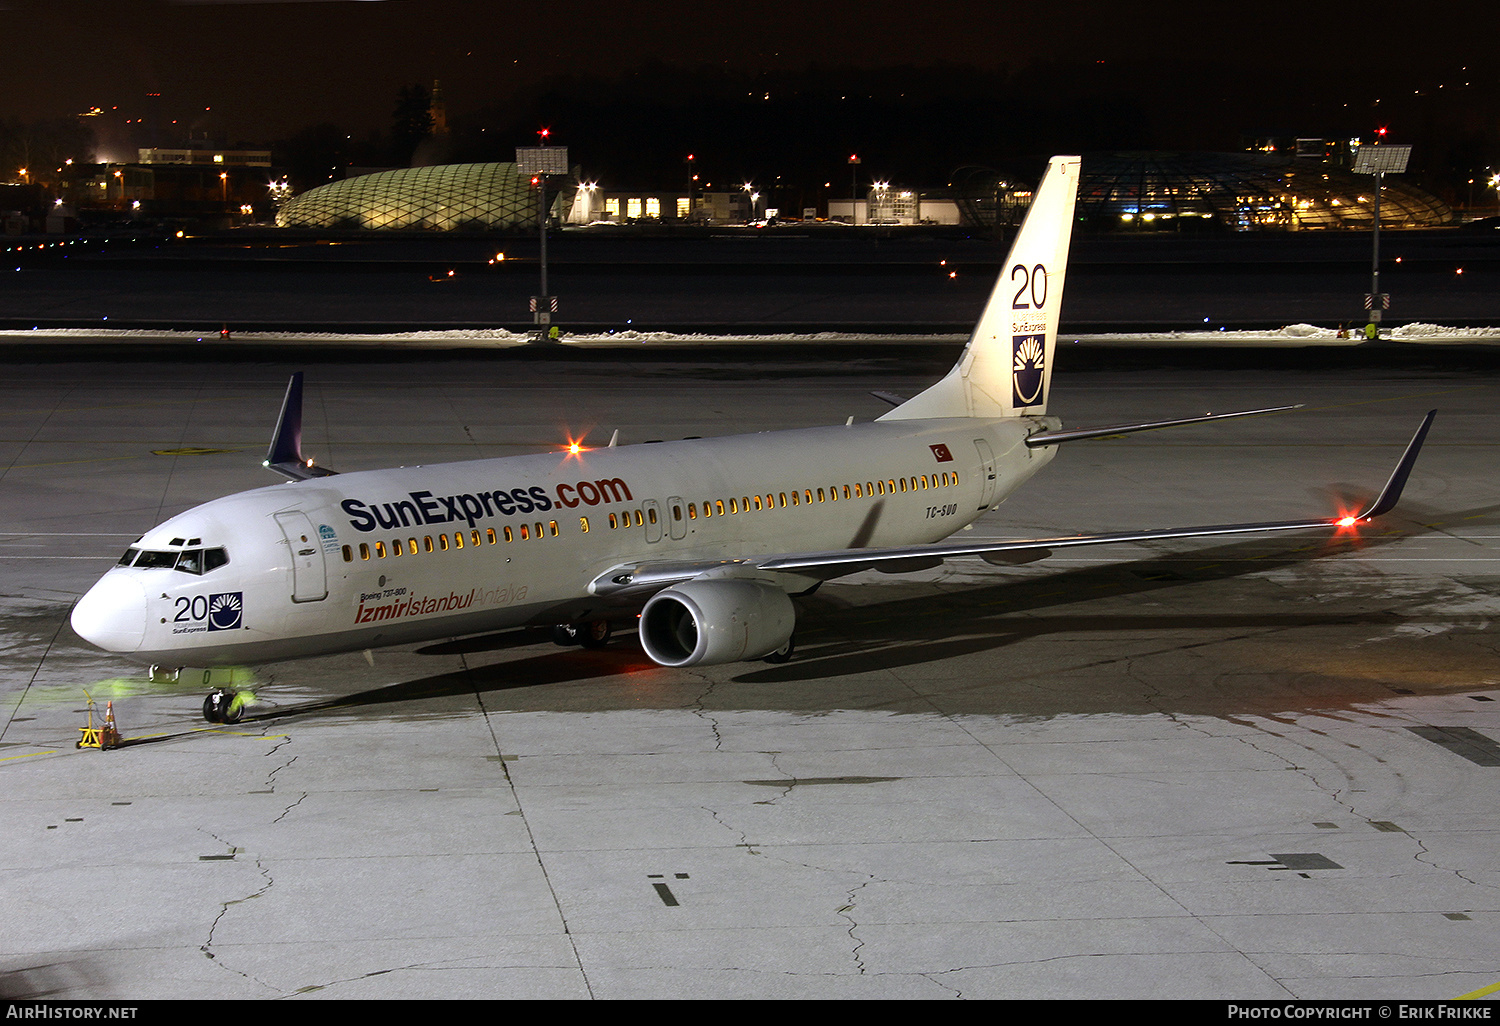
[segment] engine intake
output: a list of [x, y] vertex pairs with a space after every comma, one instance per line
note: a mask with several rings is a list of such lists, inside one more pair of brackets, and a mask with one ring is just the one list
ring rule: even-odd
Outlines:
[[661, 665], [677, 667], [699, 664], [719, 664], [765, 657], [785, 647], [795, 627], [795, 614], [790, 598], [779, 587], [764, 581], [726, 578], [690, 581], [663, 590], [646, 603], [641, 615], [639, 637], [648, 656]]

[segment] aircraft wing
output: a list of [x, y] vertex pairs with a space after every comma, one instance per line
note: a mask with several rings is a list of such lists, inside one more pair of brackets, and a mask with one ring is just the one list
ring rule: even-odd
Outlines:
[[998, 565], [1016, 565], [1044, 558], [1055, 550], [1116, 543], [1134, 543], [1186, 538], [1352, 527], [1383, 515], [1395, 507], [1437, 412], [1428, 411], [1379, 495], [1361, 513], [1347, 516], [1071, 535], [1035, 539], [981, 542], [967, 545], [941, 544], [786, 554], [709, 562], [651, 562], [615, 568], [594, 581], [593, 593], [624, 597], [651, 592], [714, 571], [733, 573], [740, 571], [792, 575], [815, 580], [826, 580], [869, 569], [892, 573], [908, 572], [935, 566], [950, 558], [977, 557]]

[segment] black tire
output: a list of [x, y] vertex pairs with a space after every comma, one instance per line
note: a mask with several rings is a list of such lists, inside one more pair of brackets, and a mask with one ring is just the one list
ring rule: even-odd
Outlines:
[[203, 716], [206, 721], [212, 723], [220, 723], [227, 722], [224, 718], [230, 702], [230, 695], [221, 689], [216, 689], [208, 694], [204, 700], [202, 710]]
[[582, 632], [579, 625], [570, 623], [555, 624], [551, 629], [551, 637], [553, 642], [562, 647], [569, 647], [580, 644]]
[[795, 637], [790, 635], [783, 647], [763, 658], [765, 662], [773, 664], [784, 664], [792, 659], [795, 649]]
[[576, 625], [578, 634], [578, 643], [588, 649], [596, 650], [605, 648], [610, 642], [613, 633], [612, 624], [606, 620], [593, 620], [580, 625]]

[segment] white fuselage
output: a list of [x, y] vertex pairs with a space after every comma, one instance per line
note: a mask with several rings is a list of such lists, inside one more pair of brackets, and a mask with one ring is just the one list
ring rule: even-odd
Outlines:
[[228, 562], [202, 573], [140, 565], [115, 567], [80, 601], [72, 620], [80, 634], [101, 647], [150, 664], [208, 666], [255, 662], [430, 640], [527, 624], [548, 624], [625, 615], [645, 597], [624, 601], [595, 593], [592, 584], [609, 571], [641, 562], [733, 560], [786, 552], [898, 546], [936, 542], [975, 520], [1049, 461], [1054, 448], [1027, 448], [1024, 438], [1056, 421], [1045, 417], [893, 421], [350, 473], [272, 486], [215, 500], [180, 514], [147, 533], [133, 548], [156, 553], [221, 546]]

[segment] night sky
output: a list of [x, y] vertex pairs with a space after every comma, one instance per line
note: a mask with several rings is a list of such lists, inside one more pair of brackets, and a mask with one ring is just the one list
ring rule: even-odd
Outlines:
[[[1473, 133], [1473, 159], [1488, 155], [1500, 91], [1500, 6], [1493, 3], [1327, 3], [1115, 2], [863, 3], [763, 0], [750, 4], [553, 0], [482, 3], [453, 0], [304, 0], [300, 2], [185, 0], [0, 0], [0, 118], [65, 117], [96, 107], [100, 157], [126, 158], [141, 129], [121, 130], [137, 117], [149, 122], [161, 146], [186, 127], [212, 134], [219, 145], [269, 145], [322, 122], [354, 134], [390, 131], [397, 90], [405, 84], [442, 82], [450, 119], [516, 132], [548, 82], [568, 78], [575, 96], [595, 88], [603, 96], [642, 66], [653, 66], [659, 92], [663, 67], [684, 69], [683, 88], [697, 88], [710, 68], [758, 88], [816, 70], [825, 86], [847, 72], [861, 88], [881, 69], [937, 71], [911, 80], [929, 92], [949, 68], [957, 97], [964, 72], [987, 76], [987, 100], [1065, 120], [1121, 103], [1120, 131], [1076, 134], [1077, 142], [1231, 149], [1246, 132], [1330, 136], [1391, 120], [1395, 135]], [[830, 148], [838, 146], [839, 109], [810, 114], [799, 107], [797, 118], [827, 116]], [[1034, 145], [1065, 145], [1075, 138], [1061, 132]], [[1055, 106], [1057, 92], [1075, 92], [1074, 106]], [[638, 106], [658, 102], [640, 92]]]

